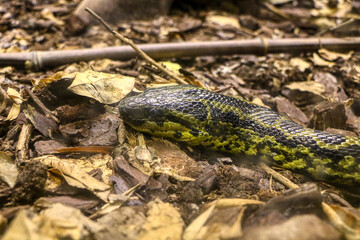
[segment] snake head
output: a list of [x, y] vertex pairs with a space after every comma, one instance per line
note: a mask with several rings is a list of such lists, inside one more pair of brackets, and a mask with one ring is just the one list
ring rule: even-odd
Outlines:
[[198, 88], [188, 85], [182, 86], [170, 86], [155, 88], [150, 88], [139, 94], [138, 95], [126, 97], [120, 101], [119, 105], [118, 105], [120, 113], [124, 121], [133, 127], [140, 126], [147, 122], [152, 122], [161, 125], [165, 122], [173, 121], [174, 122], [180, 122], [184, 125], [191, 125], [190, 118], [186, 117], [187, 116], [195, 117], [205, 119], [207, 115], [206, 108], [197, 98], [199, 98], [199, 94], [197, 94]]
[[143, 125], [146, 121], [159, 122], [164, 122], [164, 105], [162, 104], [164, 101], [162, 96], [153, 97], [149, 96], [147, 89], [145, 92], [134, 96], [126, 97], [120, 101], [118, 106], [120, 114], [124, 121], [129, 124], [133, 126], [139, 126]]

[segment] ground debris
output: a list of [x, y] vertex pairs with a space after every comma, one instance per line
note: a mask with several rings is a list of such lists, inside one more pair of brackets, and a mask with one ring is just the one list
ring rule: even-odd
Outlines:
[[[30, 68], [25, 70], [5, 64], [0, 69], [0, 238], [7, 239], [265, 239], [359, 239], [359, 215], [360, 197], [357, 189], [344, 189], [323, 183], [303, 184], [313, 181], [305, 176], [277, 168], [272, 168], [300, 188], [291, 190], [258, 165], [259, 158], [241, 155], [235, 156], [174, 143], [134, 131], [122, 123], [116, 105], [126, 95], [136, 94], [148, 87], [164, 84], [174, 84], [173, 80], [138, 58], [126, 61], [113, 60], [104, 55], [104, 59], [75, 63], [34, 71]], [[284, 48], [281, 53], [267, 54], [265, 47], [261, 55], [208, 56], [167, 59], [160, 63], [187, 81], [221, 93], [246, 99], [277, 111], [302, 125], [329, 132], [355, 136], [360, 136], [360, 55], [358, 51], [332, 51], [322, 48], [315, 52], [288, 53]], [[194, 42], [261, 38], [265, 46], [267, 39], [296, 38], [300, 39], [336, 37], [345, 38], [359, 35], [358, 24], [360, 5], [357, 1], [309, 0], [302, 1], [280, 0], [259, 1], [243, 0], [194, 0], [174, 0], [168, 16], [152, 16], [147, 20], [118, 21], [111, 27], [136, 43]], [[71, 15], [81, 0], [55, 1], [16, 1], [4, 0], [0, 7], [0, 53], [7, 53], [48, 50], [68, 50], [115, 46], [122, 44], [103, 28], [94, 24], [85, 26]], [[155, 10], [160, 1], [150, 1]]]

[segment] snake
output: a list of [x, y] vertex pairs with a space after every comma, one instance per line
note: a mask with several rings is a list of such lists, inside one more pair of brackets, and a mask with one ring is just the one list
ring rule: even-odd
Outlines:
[[265, 107], [240, 98], [221, 94], [192, 85], [172, 85], [153, 88], [148, 88], [142, 93], [124, 98], [120, 101], [118, 106], [121, 117], [125, 123], [134, 129], [154, 136], [166, 138], [193, 146], [198, 146], [213, 150], [217, 150], [234, 154], [243, 154], [265, 158], [269, 164], [308, 176], [316, 181], [321, 181], [337, 185], [353, 187], [360, 185], [360, 137], [333, 134], [318, 130], [310, 129], [296, 123], [285, 116]]

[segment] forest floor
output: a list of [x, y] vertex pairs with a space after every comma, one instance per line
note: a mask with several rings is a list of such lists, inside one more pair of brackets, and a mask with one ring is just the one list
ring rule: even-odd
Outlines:
[[[124, 61], [102, 59], [71, 63], [37, 70], [0, 63], [0, 162], [0, 233], [3, 239], [238, 239], [360, 239], [360, 191], [334, 186], [274, 166], [274, 171], [259, 163], [259, 157], [235, 156], [184, 145], [139, 133], [122, 122], [116, 104], [124, 95], [135, 88], [141, 91], [151, 86], [177, 83], [140, 57]], [[354, 136], [360, 135], [360, 53], [352, 50], [337, 52], [322, 48], [315, 52], [279, 53], [260, 56], [251, 52], [245, 55], [209, 56], [163, 59], [163, 65], [180, 75], [189, 83], [205, 87], [222, 94], [238, 96], [281, 113], [303, 126], [333, 133]], [[135, 20], [113, 25], [114, 29], [137, 44], [176, 42], [194, 42], [261, 38], [265, 39], [334, 37], [342, 39], [359, 35], [360, 3], [356, 1], [304, 0], [235, 1], [216, 1], [197, 6], [181, 1], [175, 2], [168, 15], [146, 20]], [[83, 49], [124, 45], [101, 25], [92, 24], [74, 34], [70, 17], [80, 0], [2, 1], [0, 8], [0, 53]], [[281, 174], [286, 180], [281, 181], [276, 173]], [[114, 89], [105, 88], [110, 84]]]

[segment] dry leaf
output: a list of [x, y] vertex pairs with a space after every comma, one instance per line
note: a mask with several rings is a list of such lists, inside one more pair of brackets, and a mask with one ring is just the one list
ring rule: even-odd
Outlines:
[[296, 58], [291, 58], [290, 63], [291, 66], [296, 67], [294, 66], [298, 67], [298, 69], [302, 72], [303, 72], [307, 69], [311, 67], [311, 64], [310, 63], [306, 61], [301, 58], [295, 57]]
[[[214, 223], [210, 225], [206, 226], [207, 222], [210, 218], [216, 211], [214, 210], [225, 209], [232, 209], [235, 207], [243, 207], [247, 205], [257, 204], [264, 204], [263, 202], [255, 200], [249, 199], [220, 199], [212, 202], [206, 205], [204, 209], [206, 209], [203, 213], [194, 220], [186, 229], [184, 233], [184, 240], [206, 239], [210, 236], [212, 236], [210, 239], [223, 239], [221, 236], [227, 236], [234, 235], [238, 237], [241, 233], [239, 226], [235, 221], [232, 225], [228, 225], [225, 221], [223, 224], [218, 223]], [[237, 218], [241, 220], [242, 215], [245, 208], [241, 209]]]
[[284, 74], [285, 74], [287, 70], [291, 70], [291, 65], [290, 67], [289, 61], [285, 60], [275, 60], [274, 63], [274, 67], [275, 67], [279, 70]]
[[34, 86], [33, 90], [38, 90], [43, 88], [50, 84], [52, 82], [60, 79], [63, 78], [66, 73], [62, 71], [58, 71], [60, 72], [57, 72], [50, 77], [39, 79], [34, 79], [31, 81], [33, 86]]
[[7, 230], [3, 236], [2, 240], [29, 240], [38, 239], [47, 240], [51, 240], [51, 238], [46, 236], [42, 236], [37, 230], [38, 230], [36, 224], [32, 221], [28, 215], [30, 211], [24, 210], [20, 210], [17, 214], [15, 218], [11, 223]]
[[216, 15], [211, 15], [206, 17], [206, 21], [215, 23], [221, 26], [225, 26], [228, 25], [236, 28], [240, 28], [240, 25], [238, 19], [235, 17], [228, 16]]
[[294, 82], [286, 85], [286, 88], [293, 90], [298, 90], [302, 92], [310, 92], [316, 95], [321, 96], [325, 92], [325, 88], [324, 84], [312, 81], [306, 81], [302, 82]]
[[71, 239], [83, 239], [89, 236], [89, 232], [94, 233], [100, 231], [103, 227], [94, 222], [83, 215], [80, 210], [66, 206], [60, 203], [54, 203], [53, 206], [47, 209], [37, 216], [34, 221], [37, 225], [39, 229], [39, 232], [46, 236], [52, 237], [58, 239], [70, 238]]
[[260, 98], [256, 97], [252, 100], [253, 103], [261, 106], [267, 107], [269, 106], [266, 106]]
[[[153, 168], [155, 173], [162, 173], [171, 176], [179, 181], [194, 181], [194, 179], [190, 176], [193, 171], [198, 168], [198, 164], [194, 159], [190, 157], [176, 145], [166, 140], [158, 138], [153, 138], [153, 140], [147, 140], [145, 144], [149, 146], [149, 149], [153, 150], [155, 155], [161, 159], [161, 163], [156, 165]], [[181, 162], [177, 161], [182, 158]]]
[[260, 204], [264, 204], [264, 202], [256, 200], [250, 199], [242, 199], [234, 198], [232, 199], [221, 199], [215, 200], [209, 203], [204, 206], [205, 209], [209, 208], [215, 205], [216, 205], [216, 208], [225, 208], [234, 207], [252, 204], [256, 204], [256, 205]]
[[15, 68], [11, 66], [5, 66], [7, 67], [0, 68], [0, 74], [11, 74], [13, 73]]
[[158, 62], [163, 65], [169, 70], [174, 73], [179, 73], [179, 70], [182, 68], [181, 65], [173, 62], [168, 61], [164, 61], [162, 62]]
[[13, 103], [13, 104], [7, 116], [6, 120], [9, 121], [13, 120], [17, 118], [20, 112], [21, 106], [20, 104]]
[[320, 56], [324, 59], [328, 60], [329, 61], [336, 61], [336, 60], [341, 58], [346, 61], [350, 59], [354, 53], [354, 51], [350, 51], [347, 53], [341, 53], [330, 51], [326, 49], [323, 48], [318, 51], [318, 52]]
[[33, 159], [34, 160], [39, 161], [46, 165], [54, 168], [60, 171], [66, 182], [70, 185], [79, 188], [87, 189], [92, 192], [101, 199], [107, 203], [107, 197], [109, 193], [110, 186], [104, 183], [99, 181], [85, 172], [84, 170], [70, 160], [68, 159], [61, 159], [55, 156], [49, 155], [47, 156], [43, 156]]
[[2, 113], [6, 108], [8, 100], [8, 98], [7, 94], [4, 89], [0, 86], [0, 113]]
[[18, 171], [14, 161], [4, 152], [0, 152], [0, 179], [8, 184], [8, 186], [12, 188], [15, 185], [18, 174]]
[[[354, 214], [345, 208], [339, 206], [333, 205], [331, 206], [325, 203], [322, 203], [322, 206], [325, 213], [328, 217], [330, 221], [337, 229], [342, 231], [345, 235], [347, 240], [348, 239], [360, 239], [360, 224], [359, 214], [358, 212]], [[353, 209], [353, 211], [357, 211], [359, 210]]]
[[17, 215], [8, 228], [2, 239], [5, 240], [33, 240], [40, 239], [44, 240], [63, 239], [70, 239], [74, 240], [87, 239], [92, 235], [102, 230], [102, 226], [92, 221], [83, 215], [80, 210], [63, 205], [59, 203], [57, 203], [39, 214], [37, 214], [30, 210], [20, 210]]
[[279, 5], [284, 4], [290, 2], [292, 2], [292, 0], [269, 0], [270, 3], [274, 5]]
[[17, 104], [21, 104], [23, 101], [23, 100], [19, 92], [16, 90], [10, 87], [9, 87], [7, 91], [7, 94], [10, 99], [14, 101], [13, 102]]
[[326, 67], [332, 67], [336, 64], [333, 62], [332, 62], [322, 59], [317, 53], [313, 53], [312, 62], [313, 60], [314, 65]]
[[125, 192], [124, 192], [121, 194], [110, 194], [108, 198], [110, 201], [101, 207], [102, 208], [95, 213], [91, 216], [96, 216], [96, 217], [100, 216], [105, 215], [114, 211], [121, 207], [124, 203], [130, 199], [130, 198], [139, 187], [141, 184], [139, 183], [130, 189]]
[[164, 203], [160, 200], [156, 200], [148, 204], [149, 210], [147, 213], [147, 217], [146, 221], [143, 226], [143, 231], [137, 239], [142, 240], [146, 240], [150, 239], [155, 240], [163, 240], [168, 239], [177, 240], [181, 240], [183, 231], [184, 223], [181, 217], [180, 212], [169, 203]]
[[50, 10], [46, 8], [44, 8], [41, 12], [41, 16], [45, 19], [49, 20], [53, 22], [57, 25], [61, 26], [64, 25], [64, 21], [60, 20], [61, 19], [56, 18]]
[[78, 73], [77, 73], [74, 80], [68, 89], [76, 94], [92, 98], [104, 104], [110, 104], [115, 103], [119, 101], [133, 89], [135, 82], [135, 78], [116, 74], [112, 74], [97, 72], [90, 70]]
[[186, 229], [184, 233], [183, 238], [185, 240], [189, 240], [200, 239], [196, 236], [201, 232], [201, 230], [213, 212], [216, 206], [215, 204], [214, 204], [194, 220]]
[[10, 99], [14, 102], [6, 119], [6, 120], [10, 121], [16, 119], [20, 112], [21, 104], [23, 101], [23, 100], [20, 94], [17, 90], [14, 89], [9, 87], [7, 91], [7, 94]]

